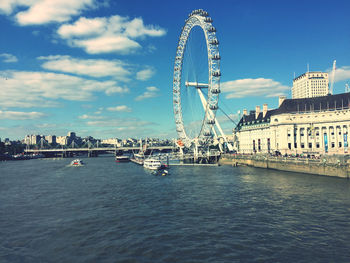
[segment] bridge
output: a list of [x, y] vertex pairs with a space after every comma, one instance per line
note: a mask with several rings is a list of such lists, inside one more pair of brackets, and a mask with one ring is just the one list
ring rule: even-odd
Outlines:
[[[28, 154], [42, 154], [46, 156], [72, 157], [74, 154], [81, 153], [87, 153], [88, 157], [96, 157], [100, 153], [114, 153], [116, 156], [118, 152], [140, 152], [140, 147], [136, 146], [134, 147], [105, 147], [83, 148], [60, 148], [42, 149], [44, 148], [36, 149], [25, 149], [24, 152]], [[177, 147], [175, 146], [148, 146], [146, 150], [150, 152], [155, 151], [176, 151]]]

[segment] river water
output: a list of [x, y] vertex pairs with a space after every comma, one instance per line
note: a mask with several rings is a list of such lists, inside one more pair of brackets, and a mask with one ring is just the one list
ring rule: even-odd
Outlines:
[[70, 159], [50, 159], [0, 162], [0, 262], [171, 262], [350, 262], [350, 182], [345, 179], [318, 176], [244, 167], [233, 168], [229, 166], [209, 167], [171, 167], [169, 177], [155, 176], [134, 163], [115, 163], [112, 157], [85, 158], [86, 165], [82, 167], [69, 167]]

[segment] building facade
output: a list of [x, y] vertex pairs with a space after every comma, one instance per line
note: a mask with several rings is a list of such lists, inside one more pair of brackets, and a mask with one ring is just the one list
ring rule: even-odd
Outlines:
[[57, 136], [56, 139], [56, 143], [62, 145], [67, 145], [68, 141], [68, 138], [70, 137], [64, 136]]
[[328, 73], [320, 72], [307, 72], [303, 74], [294, 79], [293, 78], [292, 97], [293, 99], [304, 98], [310, 98], [322, 96], [326, 96], [329, 92], [329, 86]]
[[268, 110], [266, 103], [262, 112], [259, 107], [249, 113], [245, 112], [234, 130], [237, 140], [237, 149], [239, 153], [248, 154], [261, 153], [302, 154], [316, 155], [325, 154], [348, 154], [348, 132], [350, 128], [350, 93], [331, 95], [321, 97], [300, 99], [281, 99], [280, 104], [278, 109]]
[[56, 144], [56, 136], [54, 135], [47, 135], [49, 136], [45, 136], [46, 141], [50, 144]]
[[39, 144], [40, 141], [42, 137], [39, 135], [26, 135], [24, 139], [24, 143], [28, 145], [34, 145]]

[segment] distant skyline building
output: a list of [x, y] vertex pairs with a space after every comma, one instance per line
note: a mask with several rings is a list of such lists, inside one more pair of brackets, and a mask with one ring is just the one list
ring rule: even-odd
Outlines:
[[56, 144], [56, 136], [54, 135], [47, 135], [49, 136], [45, 136], [45, 138], [49, 144]]
[[39, 135], [26, 135], [24, 139], [24, 143], [28, 145], [34, 145], [39, 143], [40, 142], [41, 136]]
[[305, 98], [311, 98], [315, 97], [326, 96], [329, 92], [329, 84], [328, 73], [321, 72], [315, 71], [317, 72], [307, 72], [293, 79], [292, 95], [292, 99]]
[[67, 145], [67, 138], [69, 137], [65, 136], [57, 136], [56, 139], [56, 143], [62, 145]]

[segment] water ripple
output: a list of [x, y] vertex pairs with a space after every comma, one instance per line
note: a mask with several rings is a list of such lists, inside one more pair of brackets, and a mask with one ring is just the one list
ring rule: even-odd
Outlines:
[[98, 158], [85, 159], [86, 167], [66, 167], [70, 160], [36, 160], [0, 163], [0, 262], [176, 262], [350, 262], [349, 250], [350, 246], [350, 181], [331, 178], [250, 168], [214, 167], [174, 167], [170, 169], [170, 176], [164, 177], [153, 176], [141, 167], [133, 164], [115, 164], [112, 158]]

